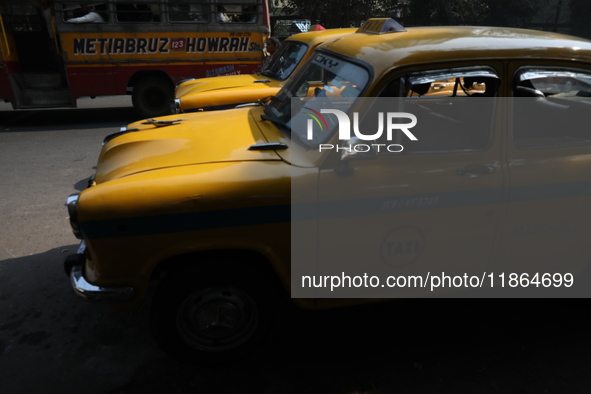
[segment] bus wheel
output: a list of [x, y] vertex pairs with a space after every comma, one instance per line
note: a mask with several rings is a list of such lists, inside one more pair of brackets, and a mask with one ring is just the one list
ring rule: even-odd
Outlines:
[[139, 81], [133, 89], [132, 98], [132, 102], [134, 107], [140, 116], [146, 118], [161, 116], [170, 114], [170, 103], [174, 96], [174, 89], [171, 83], [160, 77], [148, 77]]

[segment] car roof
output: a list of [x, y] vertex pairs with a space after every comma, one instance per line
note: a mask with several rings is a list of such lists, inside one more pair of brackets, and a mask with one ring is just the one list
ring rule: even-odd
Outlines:
[[312, 46], [317, 45], [331, 39], [347, 34], [355, 33], [357, 30], [357, 28], [340, 28], [336, 29], [330, 29], [315, 31], [313, 31], [295, 34], [287, 38], [286, 41], [298, 41], [310, 44]]
[[415, 27], [401, 31], [379, 34], [361, 32], [345, 36], [333, 41], [323, 44], [322, 48], [366, 62], [372, 66], [376, 76], [394, 67], [450, 61], [461, 61], [481, 59], [558, 59], [591, 62], [591, 41], [580, 38], [554, 33], [523, 29], [496, 27], [458, 26], [444, 27]]

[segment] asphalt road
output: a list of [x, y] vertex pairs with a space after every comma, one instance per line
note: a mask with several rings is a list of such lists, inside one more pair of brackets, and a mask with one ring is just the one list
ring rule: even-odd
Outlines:
[[[78, 242], [69, 229], [64, 202], [68, 195], [84, 188], [85, 181], [93, 173], [103, 136], [136, 119], [128, 98], [102, 98], [94, 100], [81, 100], [79, 109], [14, 111], [5, 103], [0, 111], [0, 298], [0, 392], [7, 393], [79, 392], [100, 393], [126, 383], [136, 367], [130, 360], [129, 349], [134, 348], [135, 357], [154, 356], [159, 352], [151, 343], [147, 332], [136, 332], [132, 335], [124, 334], [131, 326], [138, 327], [133, 315], [121, 315], [101, 305], [88, 305], [75, 297], [61, 266], [65, 256], [76, 250]], [[127, 342], [127, 352], [115, 344]], [[79, 390], [88, 383], [92, 385], [89, 389]]]
[[149, 333], [149, 303], [134, 312], [115, 311], [103, 305], [88, 304], [74, 296], [62, 268], [63, 258], [77, 249], [77, 241], [70, 232], [64, 201], [69, 194], [81, 190], [93, 172], [103, 137], [137, 118], [126, 97], [80, 100], [80, 108], [13, 112], [9, 105], [0, 104], [0, 393], [120, 394], [143, 393], [463, 393], [591, 393], [591, 344], [588, 300], [405, 300], [368, 307], [319, 313], [291, 312], [284, 326], [266, 346], [244, 362], [220, 367], [198, 367], [179, 364], [160, 351]]

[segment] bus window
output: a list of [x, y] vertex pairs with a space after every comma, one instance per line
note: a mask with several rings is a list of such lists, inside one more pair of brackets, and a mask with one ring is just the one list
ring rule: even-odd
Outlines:
[[257, 21], [257, 17], [256, 6], [254, 5], [249, 5], [244, 7], [244, 11], [241, 16], [241, 21], [245, 23], [256, 23]]
[[168, 6], [168, 17], [170, 22], [207, 22], [208, 18], [207, 12], [208, 8], [207, 1], [205, 0], [200, 1], [180, 0], [173, 0], [176, 2], [170, 2]]
[[217, 5], [216, 20], [219, 23], [256, 23], [258, 19], [257, 2], [253, 0], [244, 0], [240, 1], [235, 1], [231, 3]]
[[72, 11], [63, 13], [66, 23], [104, 23], [108, 21], [107, 4], [82, 4], [71, 9], [66, 7], [65, 11]]
[[153, 22], [158, 21], [159, 11], [159, 5], [156, 3], [138, 3], [133, 0], [119, 0], [115, 2], [116, 15], [117, 21], [125, 23], [130, 22], [134, 23], [141, 22]]

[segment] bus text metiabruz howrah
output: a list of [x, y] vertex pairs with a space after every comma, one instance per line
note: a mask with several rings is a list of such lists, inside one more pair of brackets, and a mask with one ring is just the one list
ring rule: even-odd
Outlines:
[[173, 3], [165, 0], [108, 0], [102, 3], [86, 0], [0, 0], [0, 98], [12, 104], [13, 108], [34, 108], [75, 107], [78, 97], [131, 94], [134, 107], [143, 118], [169, 114], [169, 106], [174, 94], [174, 86], [183, 79], [253, 73], [261, 64], [264, 58], [263, 46], [269, 32], [269, 12], [266, 0], [232, 0], [222, 3], [206, 0], [177, 0]]

